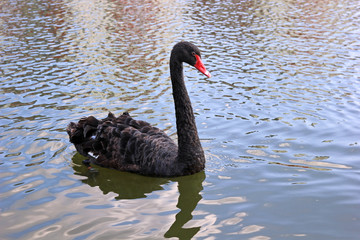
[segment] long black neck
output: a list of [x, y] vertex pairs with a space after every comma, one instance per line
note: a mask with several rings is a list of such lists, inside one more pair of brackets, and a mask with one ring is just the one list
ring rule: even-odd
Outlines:
[[202, 149], [201, 144], [199, 139], [192, 107], [190, 99], [187, 92], [184, 80], [183, 71], [183, 66], [182, 62], [178, 61], [172, 53], [170, 60], [170, 70], [175, 108], [178, 139], [178, 161], [186, 163], [190, 168], [195, 168], [190, 171], [198, 172], [204, 168], [205, 160], [204, 153]]

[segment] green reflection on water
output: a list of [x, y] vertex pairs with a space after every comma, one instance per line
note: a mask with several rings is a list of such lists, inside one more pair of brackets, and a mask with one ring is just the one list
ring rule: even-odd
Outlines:
[[164, 236], [167, 238], [177, 237], [180, 239], [191, 239], [200, 230], [201, 226], [186, 228], [182, 227], [193, 218], [192, 214], [198, 203], [202, 198], [200, 193], [203, 189], [202, 184], [206, 177], [203, 171], [194, 175], [175, 178], [161, 178], [149, 177], [126, 172], [122, 172], [112, 169], [103, 168], [98, 166], [93, 166], [99, 171], [90, 171], [82, 162], [85, 158], [78, 153], [76, 153], [72, 158], [75, 174], [88, 177], [81, 181], [92, 187], [99, 187], [104, 194], [112, 192], [117, 194], [116, 200], [127, 199], [146, 198], [152, 192], [165, 189], [162, 186], [172, 182], [177, 182], [179, 194], [177, 206], [180, 210], [176, 215], [174, 222]]

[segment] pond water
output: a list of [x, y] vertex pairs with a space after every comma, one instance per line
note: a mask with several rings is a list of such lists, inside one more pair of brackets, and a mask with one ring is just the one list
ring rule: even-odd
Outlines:
[[[247, 239], [256, 240], [279, 239], [357, 239], [360, 234], [360, 22], [360, 5], [358, 0], [311, 1], [307, 0], [178, 1], [134, 0], [115, 1], [107, 0], [1, 0], [0, 5], [0, 197], [0, 239]], [[170, 179], [146, 177], [97, 167], [98, 173], [89, 172], [81, 163], [83, 159], [69, 142], [65, 129], [69, 122], [91, 114], [102, 119], [110, 111], [119, 114], [125, 111], [162, 129], [176, 140], [176, 129], [168, 63], [170, 49], [179, 40], [190, 40], [200, 47], [205, 65], [212, 75], [209, 79], [190, 67], [185, 67], [186, 83], [193, 105], [200, 137], [207, 159], [205, 171], [191, 176]]]

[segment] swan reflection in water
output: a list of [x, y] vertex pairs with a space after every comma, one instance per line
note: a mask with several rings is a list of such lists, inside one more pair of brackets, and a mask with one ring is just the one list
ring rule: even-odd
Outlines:
[[77, 153], [72, 157], [73, 165], [73, 169], [76, 175], [84, 176], [88, 178], [80, 180], [92, 187], [98, 187], [103, 193], [105, 195], [111, 192], [117, 194], [115, 200], [146, 198], [147, 195], [155, 191], [164, 190], [163, 186], [172, 182], [177, 182], [179, 194], [177, 205], [176, 205], [180, 210], [176, 215], [174, 223], [170, 227], [164, 235], [164, 237], [169, 238], [176, 237], [182, 239], [190, 239], [197, 234], [201, 227], [184, 228], [183, 226], [193, 218], [192, 213], [201, 199], [202, 197], [200, 193], [203, 189], [202, 184], [206, 177], [204, 171], [188, 176], [173, 178], [163, 178], [149, 177], [131, 173], [118, 171], [112, 169], [97, 167], [95, 171], [90, 171], [82, 162], [85, 158], [78, 153]]

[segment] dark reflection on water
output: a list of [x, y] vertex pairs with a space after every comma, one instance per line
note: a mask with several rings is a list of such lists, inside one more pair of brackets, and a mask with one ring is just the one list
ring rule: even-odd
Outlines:
[[[86, 0], [81, 1], [3, 0], [0, 4], [0, 209], [1, 239], [161, 239], [165, 238], [199, 239], [356, 239], [359, 235], [359, 136], [358, 119], [360, 106], [359, 83], [360, 78], [359, 5], [357, 0], [333, 1], [261, 1], [254, 0], [230, 1], [117, 1]], [[195, 111], [199, 133], [207, 157], [206, 172], [192, 176], [173, 179], [151, 178], [99, 168], [99, 174], [92, 174], [80, 163], [81, 159], [69, 142], [65, 130], [67, 123], [88, 115], [103, 118], [109, 110], [117, 114], [127, 110], [136, 117], [150, 122], [176, 138], [176, 131], [168, 65], [169, 52], [174, 43], [180, 40], [192, 40], [200, 47], [205, 64], [213, 76], [209, 80], [186, 66], [187, 86]]]
[[202, 183], [205, 179], [205, 172], [201, 172], [191, 176], [181, 177], [175, 180], [178, 184], [179, 196], [177, 206], [180, 210], [175, 217], [175, 222], [171, 226], [164, 236], [168, 238], [176, 237], [180, 239], [192, 239], [197, 233], [200, 229], [201, 225], [194, 227], [184, 227], [185, 224], [190, 221], [193, 217], [192, 213], [196, 208], [198, 203], [202, 198], [200, 193], [203, 189]]
[[203, 190], [202, 183], [205, 178], [205, 173], [203, 172], [189, 176], [169, 179], [141, 176], [131, 173], [121, 172], [111, 169], [99, 168], [95, 166], [97, 170], [95, 171], [90, 171], [87, 167], [82, 164], [83, 157], [79, 154], [75, 154], [72, 160], [74, 163], [73, 167], [75, 174], [88, 177], [81, 181], [92, 187], [99, 187], [100, 189], [106, 196], [110, 191], [119, 195], [114, 198], [118, 200], [126, 199], [146, 198], [151, 192], [156, 191], [163, 190], [162, 185], [168, 184], [170, 181], [178, 184], [179, 198], [176, 206], [181, 210], [176, 215], [174, 222], [164, 236], [168, 238], [176, 237], [180, 239], [191, 239], [200, 230], [201, 226], [188, 228], [183, 227], [186, 223], [192, 219], [192, 214], [198, 203], [202, 198], [199, 192]]
[[73, 167], [75, 174], [88, 177], [81, 181], [93, 187], [99, 187], [101, 191], [106, 194], [113, 192], [119, 195], [115, 198], [118, 200], [123, 199], [131, 199], [142, 198], [146, 197], [146, 194], [159, 190], [163, 190], [164, 189], [160, 186], [169, 182], [169, 180], [162, 178], [156, 178], [141, 176], [134, 174], [123, 172], [116, 171], [112, 169], [101, 168], [100, 172], [96, 170], [92, 171], [87, 168], [81, 161], [85, 159], [81, 155], [77, 153], [72, 159], [74, 163]]

